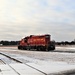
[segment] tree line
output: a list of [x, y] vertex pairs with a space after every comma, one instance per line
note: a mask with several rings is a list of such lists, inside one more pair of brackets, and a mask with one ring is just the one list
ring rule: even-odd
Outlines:
[[55, 42], [56, 45], [75, 45], [75, 41], [70, 41], [72, 42], [66, 41], [63, 41], [59, 42]]
[[0, 41], [0, 45], [18, 45], [19, 41], [2, 41], [4, 40]]
[[[0, 45], [18, 45], [19, 41], [2, 41], [4, 40], [0, 41]], [[55, 42], [56, 45], [75, 45], [75, 40], [70, 42], [68, 41]]]

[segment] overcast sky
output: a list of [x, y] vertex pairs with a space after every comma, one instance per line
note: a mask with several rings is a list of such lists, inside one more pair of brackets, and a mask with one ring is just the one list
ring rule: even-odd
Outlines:
[[0, 40], [19, 40], [23, 37], [29, 35], [33, 35], [50, 34], [52, 39], [52, 40], [59, 41], [71, 41], [75, 39], [75, 0], [0, 0]]

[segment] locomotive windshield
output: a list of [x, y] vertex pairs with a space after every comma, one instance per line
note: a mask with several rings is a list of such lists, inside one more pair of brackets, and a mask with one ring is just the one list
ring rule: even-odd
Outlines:
[[46, 38], [50, 38], [50, 36], [48, 35], [46, 35]]

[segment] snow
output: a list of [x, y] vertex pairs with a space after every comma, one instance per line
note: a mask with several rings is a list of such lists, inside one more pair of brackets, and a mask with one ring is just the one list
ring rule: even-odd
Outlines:
[[9, 66], [5, 64], [6, 65], [0, 65], [0, 71], [1, 69], [0, 74], [1, 75], [19, 75], [15, 73]]
[[30, 65], [42, 71], [43, 72], [44, 72], [49, 75], [50, 74], [59, 73], [63, 74], [61, 73], [66, 71], [69, 72], [71, 70], [75, 70], [75, 65], [62, 64], [60, 63], [61, 64], [53, 62], [51, 63], [46, 63], [48, 62], [45, 63], [42, 65], [31, 63], [27, 63]]
[[[67, 74], [68, 75], [67, 73], [72, 73], [72, 72], [75, 72], [75, 53], [63, 53], [61, 52], [60, 54], [59, 52], [43, 52], [43, 53], [42, 52], [34, 52], [34, 54], [32, 53], [33, 51], [31, 51], [29, 52], [29, 51], [18, 51], [19, 53], [15, 54], [10, 51], [10, 53], [9, 52], [7, 52], [8, 49], [6, 49], [5, 48], [1, 50], [1, 53], [3, 51], [4, 52], [4, 50], [7, 55], [11, 56], [12, 58], [17, 58], [18, 60], [23, 61], [25, 64], [16, 64], [14, 63], [14, 64], [8, 64], [13, 67], [13, 68], [16, 69], [17, 72], [19, 72], [21, 75], [45, 75], [44, 74], [34, 69], [27, 66], [27, 65], [31, 66], [47, 74], [47, 75], [56, 75], [57, 74], [57, 75], [61, 75], [61, 74], [66, 73], [64, 75]], [[75, 51], [75, 47], [56, 47], [56, 50], [66, 50], [69, 51], [72, 50]], [[5, 73], [5, 71], [4, 70], [7, 70], [7, 72], [8, 72], [9, 68], [6, 67], [6, 65], [4, 65], [6, 68], [3, 68], [2, 65], [0, 65], [0, 69], [5, 69], [3, 70], [3, 73]], [[14, 49], [12, 48], [12, 50], [14, 50], [15, 53], [17, 49], [14, 48]], [[0, 75], [5, 75], [5, 74], [1, 74], [1, 72], [0, 72]], [[28, 57], [26, 54], [29, 53]], [[11, 71], [9, 72], [10, 73], [10, 72], [13, 73], [13, 71]], [[38, 56], [36, 55], [36, 53], [38, 54]], [[40, 53], [42, 56], [39, 55]], [[23, 52], [24, 54], [21, 54]], [[16, 75], [16, 74], [13, 74], [13, 75]], [[43, 58], [43, 60], [41, 60]], [[9, 75], [8, 73], [7, 75]], [[9, 49], [10, 50], [11, 48]], [[24, 65], [27, 64], [27, 65]], [[21, 53], [19, 54], [19, 53]], [[32, 54], [30, 55], [30, 54]], [[49, 57], [49, 56], [51, 56]], [[5, 50], [6, 50], [6, 51]], [[11, 53], [11, 54], [10, 53]], [[45, 56], [44, 56], [45, 55]], [[7, 69], [6, 68], [7, 68]], [[74, 74], [75, 74], [75, 73]]]
[[61, 47], [55, 47], [58, 49], [66, 49], [71, 50], [69, 49], [74, 50], [75, 50], [75, 47], [71, 46], [73, 47], [66, 46], [68, 47], [63, 47], [65, 46]]
[[40, 72], [24, 64], [10, 64], [10, 66], [14, 68], [14, 70], [15, 68], [17, 72], [21, 75], [45, 75]]
[[[29, 66], [31, 66], [47, 74], [47, 75], [56, 75], [57, 74], [57, 75], [61, 75], [62, 73], [68, 73], [69, 72], [70, 73], [71, 71], [75, 71], [75, 65], [70, 65], [70, 64], [62, 63], [62, 62], [51, 62], [51, 63], [48, 63], [48, 62], [42, 61], [36, 64], [35, 63], [26, 63], [27, 65], [24, 64], [19, 64], [18, 62], [17, 64], [9, 64], [12, 68], [14, 68], [20, 75], [45, 75], [44, 74], [30, 67]], [[0, 75], [18, 75], [16, 72], [13, 71], [8, 65], [0, 65], [1, 72], [0, 72], [1, 74]], [[28, 67], [27, 65], [29, 65]]]

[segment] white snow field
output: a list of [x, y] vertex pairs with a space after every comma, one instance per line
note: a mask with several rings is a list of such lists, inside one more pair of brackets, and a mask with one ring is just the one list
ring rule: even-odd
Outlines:
[[[1, 53], [7, 54], [7, 55], [12, 57], [13, 58], [20, 60], [20, 61], [24, 62], [24, 64], [22, 63], [18, 64], [20, 63], [14, 63], [6, 64], [2, 65], [4, 64], [0, 64], [0, 75], [75, 75], [75, 53], [66, 52], [64, 51], [75, 51], [75, 47], [56, 47], [56, 51], [54, 53], [54, 51], [52, 52], [51, 50], [51, 52], [33, 51], [19, 50], [15, 47], [16, 48], [10, 47], [11, 48], [7, 47], [1, 47], [0, 50]], [[16, 71], [16, 72], [14, 71], [15, 69]], [[64, 52], [62, 52], [63, 50]], [[61, 52], [58, 52], [59, 51]]]

